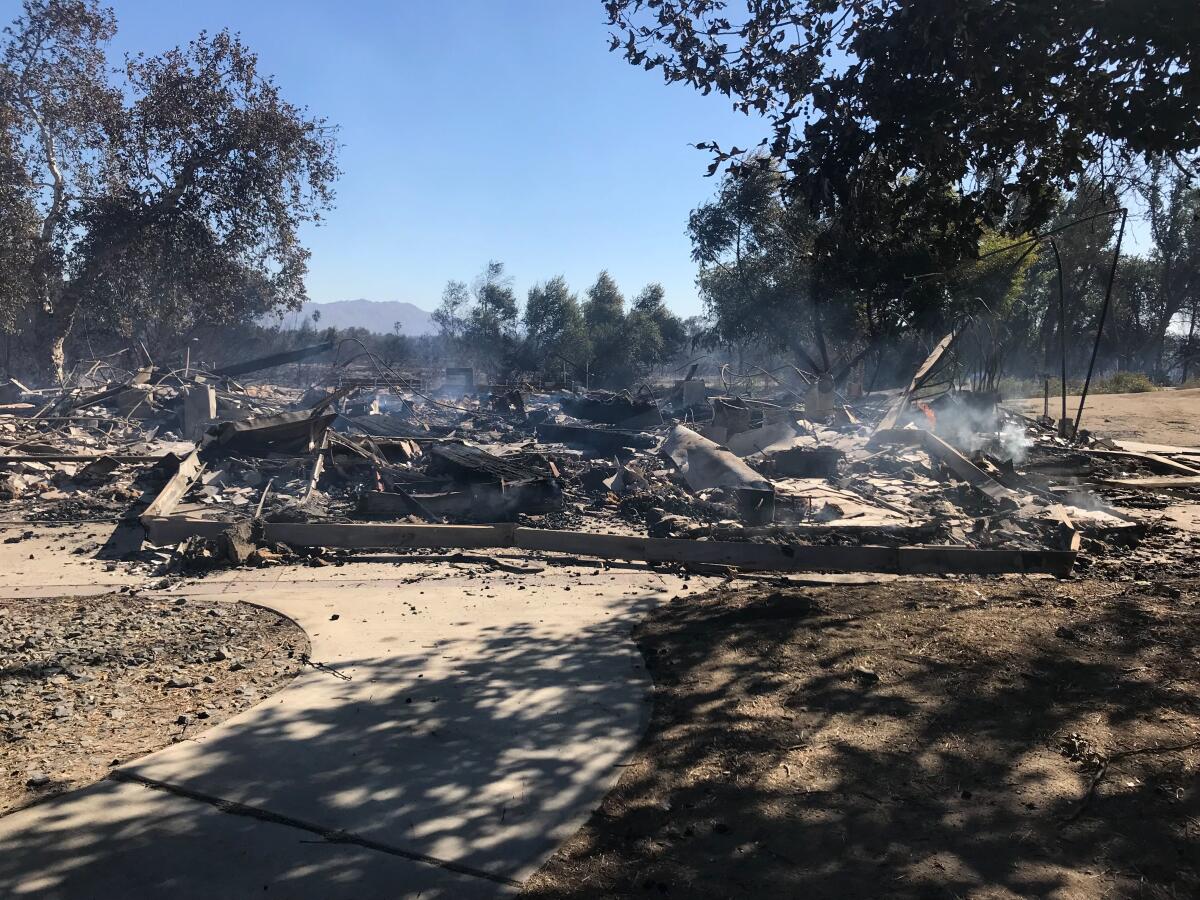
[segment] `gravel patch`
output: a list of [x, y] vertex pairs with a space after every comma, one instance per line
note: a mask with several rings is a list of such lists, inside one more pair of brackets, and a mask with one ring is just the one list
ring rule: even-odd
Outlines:
[[244, 710], [283, 687], [298, 673], [309, 650], [308, 638], [294, 622], [278, 614], [249, 604], [175, 598], [152, 598], [127, 593], [90, 598], [0, 600], [0, 815], [61, 791], [77, 788], [103, 778], [111, 767], [196, 734]]

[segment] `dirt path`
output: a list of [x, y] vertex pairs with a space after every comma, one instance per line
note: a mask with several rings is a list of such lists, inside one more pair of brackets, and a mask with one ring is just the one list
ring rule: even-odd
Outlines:
[[[1080, 427], [1106, 437], [1189, 447], [1200, 447], [1200, 388], [1130, 394], [1089, 395]], [[1041, 415], [1043, 408], [1042, 398], [1006, 401], [1007, 405], [1028, 415]], [[1079, 402], [1078, 396], [1068, 397], [1068, 410], [1073, 419]], [[1051, 416], [1059, 416], [1059, 400], [1051, 396], [1050, 406]]]
[[776, 898], [1200, 896], [1200, 655], [1197, 649], [1200, 601], [1193, 582], [1166, 584], [1010, 580], [979, 583], [908, 583], [850, 588], [715, 593], [664, 607], [635, 632], [656, 684], [654, 712], [646, 740], [597, 814], [525, 887], [528, 897], [569, 898], [672, 896], [693, 898], [768, 897]]

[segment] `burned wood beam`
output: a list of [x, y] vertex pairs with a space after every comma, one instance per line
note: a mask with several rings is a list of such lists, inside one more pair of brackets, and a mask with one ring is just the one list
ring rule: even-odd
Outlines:
[[1059, 503], [1054, 503], [1049, 508], [1048, 513], [1058, 524], [1058, 537], [1062, 549], [1072, 551], [1079, 551], [1081, 547], [1081, 536], [1063, 505]]
[[322, 440], [329, 425], [337, 417], [337, 413], [320, 414], [320, 406], [315, 409], [289, 412], [232, 422], [222, 422], [217, 431], [217, 443], [227, 450], [251, 454], [265, 454], [273, 452], [309, 452]]
[[[685, 540], [585, 533], [517, 527], [513, 525], [442, 525], [291, 523], [263, 523], [263, 540], [293, 545], [359, 549], [426, 548], [455, 548], [468, 549], [509, 547], [598, 558], [668, 563], [729, 565], [741, 569], [765, 571], [864, 572], [902, 574], [978, 574], [1041, 573], [1064, 577], [1071, 572], [1077, 553], [1063, 550], [984, 550], [967, 547], [841, 547]], [[229, 527], [225, 522], [173, 516], [143, 516], [151, 540], [158, 544], [176, 543], [192, 536], [216, 537]]]
[[521, 548], [651, 562], [712, 563], [753, 570], [782, 571], [875, 572], [901, 574], [997, 574], [1017, 572], [1068, 575], [1076, 554], [1065, 551], [986, 550], [964, 547], [842, 547], [707, 541], [661, 538], [647, 538], [519, 528], [515, 532], [516, 545]]
[[[400, 547], [433, 549], [441, 548], [481, 549], [513, 546], [513, 524], [477, 525], [427, 525], [352, 523], [263, 523], [263, 539], [299, 547], [330, 547], [354, 549], [392, 549]], [[142, 518], [150, 540], [159, 545], [177, 543], [192, 536], [215, 538], [231, 526], [228, 522], [176, 516]]]
[[155, 373], [153, 369], [147, 367], [139, 370], [126, 381], [109, 387], [99, 392], [86, 396], [73, 399], [66, 399], [50, 404], [60, 413], [105, 402], [116, 397], [133, 386], [150, 383], [155, 380]]
[[546, 422], [536, 425], [536, 434], [539, 441], [546, 443], [561, 443], [567, 446], [607, 456], [622, 448], [647, 449], [652, 448], [657, 442], [653, 435], [642, 432], [575, 425], [567, 425]]
[[436, 464], [429, 469], [430, 474], [442, 473], [469, 480], [508, 481], [526, 481], [537, 478], [543, 474], [527, 465], [512, 459], [495, 455], [475, 446], [456, 442], [431, 445], [429, 452]]
[[1124, 450], [1116, 450], [1081, 448], [1080, 452], [1091, 455], [1114, 459], [1123, 459], [1142, 463], [1152, 470], [1162, 473], [1192, 477], [1200, 476], [1200, 468], [1183, 464], [1156, 453]]
[[481, 482], [468, 484], [466, 490], [443, 491], [435, 493], [413, 493], [397, 491], [376, 491], [365, 493], [360, 499], [359, 511], [366, 516], [381, 517], [397, 517], [417, 514], [433, 522], [446, 518], [478, 522], [502, 522], [514, 518], [518, 513], [537, 514], [558, 511], [564, 506], [561, 490], [553, 480], [547, 478], [500, 484]]
[[328, 451], [330, 432], [327, 431], [320, 445], [317, 450], [305, 489], [301, 499], [301, 505], [306, 505], [311, 501], [317, 489], [319, 481], [324, 470], [325, 455]]
[[912, 396], [924, 386], [944, 356], [958, 339], [961, 331], [957, 329], [947, 334], [935, 347], [916, 371], [908, 386], [894, 402], [876, 426], [876, 431], [894, 429], [900, 417], [906, 409]]
[[243, 375], [286, 364], [300, 361], [333, 349], [335, 345], [332, 340], [321, 344], [278, 353], [221, 367], [214, 370], [213, 374], [224, 377], [232, 377]]
[[204, 468], [197, 451], [193, 451], [179, 461], [176, 471], [167, 482], [152, 503], [145, 509], [140, 518], [144, 525], [150, 520], [170, 516], [180, 500], [200, 475]]
[[996, 501], [1007, 499], [1019, 504], [1019, 494], [1005, 486], [974, 464], [950, 444], [931, 432], [921, 431], [923, 449], [944, 465], [960, 479], [967, 482]]
[[1200, 476], [1164, 476], [1162, 477], [1123, 478], [1110, 478], [1098, 479], [1098, 483], [1107, 486], [1125, 488], [1133, 490], [1159, 490], [1182, 489], [1194, 490], [1200, 487]]
[[577, 418], [612, 425], [623, 425], [627, 427], [640, 427], [644, 425], [659, 424], [661, 419], [657, 403], [653, 400], [632, 397], [627, 394], [617, 394], [601, 391], [596, 391], [582, 397], [564, 398], [561, 402], [563, 411]]
[[0, 464], [39, 462], [92, 462], [103, 459], [109, 459], [121, 463], [149, 463], [158, 462], [166, 459], [169, 454], [107, 454], [103, 453], [93, 454], [64, 454], [48, 453], [46, 454], [7, 455], [0, 455]]
[[938, 436], [923, 429], [906, 428], [900, 429], [891, 428], [876, 431], [872, 436], [870, 447], [882, 444], [901, 444], [921, 447], [933, 458], [943, 464], [958, 478], [969, 483], [996, 501], [1006, 499], [1019, 503], [1020, 495], [977, 466], [955, 448]]
[[807, 478], [811, 477], [832, 478], [837, 477], [840, 463], [844, 457], [844, 452], [835, 448], [821, 447], [817, 448], [797, 447], [769, 453], [766, 457], [765, 466], [775, 476]]

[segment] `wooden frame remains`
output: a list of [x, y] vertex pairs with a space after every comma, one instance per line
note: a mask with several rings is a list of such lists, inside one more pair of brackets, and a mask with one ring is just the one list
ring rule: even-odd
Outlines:
[[[1038, 573], [1065, 577], [1071, 572], [1077, 553], [1073, 550], [1016, 550], [945, 546], [822, 546], [657, 538], [528, 528], [509, 523], [484, 525], [426, 525], [373, 523], [263, 522], [263, 539], [295, 546], [360, 549], [431, 548], [481, 549], [514, 547], [534, 551], [656, 563], [723, 565], [755, 571], [920, 574], [979, 574]], [[176, 506], [204, 468], [195, 451], [180, 462], [179, 469], [140, 518], [150, 542], [160, 545], [174, 544], [195, 536], [215, 538], [235, 523], [172, 514]]]

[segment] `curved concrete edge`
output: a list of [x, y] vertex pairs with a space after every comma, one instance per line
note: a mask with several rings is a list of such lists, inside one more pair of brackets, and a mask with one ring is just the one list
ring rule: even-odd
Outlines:
[[[57, 879], [54, 897], [117, 896], [129, 869], [144, 870], [139, 853], [155, 857], [147, 871], [159, 871], [174, 853], [213, 896], [236, 873], [204, 862], [226, 844], [222, 821], [237, 819], [243, 847], [255, 857], [244, 873], [285, 890], [292, 897], [342, 896], [329, 886], [351, 871], [358, 896], [495, 896], [510, 893], [579, 828], [611, 787], [648, 722], [650, 682], [628, 631], [643, 612], [682, 590], [680, 578], [648, 572], [574, 568], [528, 576], [405, 562], [382, 580], [376, 563], [328, 569], [259, 570], [202, 582], [170, 593], [254, 602], [295, 621], [311, 639], [313, 666], [277, 694], [192, 740], [172, 746], [120, 768], [117, 778], [0, 820], [0, 890], [20, 897], [43, 878]], [[343, 861], [297, 880], [311, 843], [326, 844], [332, 836]], [[60, 850], [74, 842], [86, 851], [67, 861]], [[114, 886], [109, 893], [81, 889], [85, 883]], [[297, 851], [296, 860], [279, 857], [285, 845]], [[185, 853], [176, 834], [194, 835]], [[392, 887], [375, 894], [377, 876]], [[72, 840], [61, 840], [67, 822]]]

